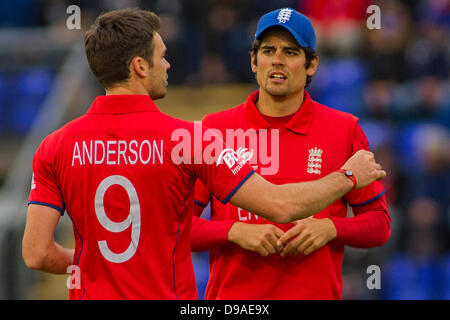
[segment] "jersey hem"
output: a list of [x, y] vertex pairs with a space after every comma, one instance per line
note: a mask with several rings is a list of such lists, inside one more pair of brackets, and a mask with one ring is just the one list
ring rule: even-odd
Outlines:
[[229, 200], [235, 193], [250, 177], [254, 172], [255, 174], [255, 170], [252, 170], [247, 176], [243, 178], [243, 179], [231, 192], [223, 201], [219, 199], [220, 202], [224, 204], [228, 203]]
[[365, 205], [370, 203], [378, 199], [382, 196], [384, 195], [385, 191], [384, 189], [381, 193], [371, 199], [361, 203], [357, 204], [350, 204], [351, 207], [357, 207]]
[[204, 208], [208, 205], [200, 201], [195, 199], [194, 202], [196, 204]]
[[62, 215], [60, 216], [64, 215], [65, 210], [64, 206], [63, 208], [61, 208], [55, 205], [49, 204], [44, 202], [34, 201], [30, 201], [26, 204], [28, 205], [32, 204], [36, 204], [46, 206], [57, 210]]

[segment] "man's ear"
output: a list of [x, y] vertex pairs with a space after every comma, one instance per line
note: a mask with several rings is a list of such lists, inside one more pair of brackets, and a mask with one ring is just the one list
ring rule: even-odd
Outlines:
[[253, 52], [251, 54], [250, 52], [251, 66], [252, 72], [256, 74], [257, 70], [257, 66], [255, 62], [257, 62], [256, 59], [256, 57]]
[[136, 74], [138, 77], [143, 78], [147, 77], [148, 75], [149, 66], [147, 62], [144, 58], [137, 56], [132, 59], [132, 60], [130, 64], [130, 74]]
[[318, 66], [319, 62], [319, 58], [317, 55], [315, 58], [311, 60], [310, 64], [308, 69], [306, 69], [306, 73], [308, 76], [312, 76], [316, 73]]

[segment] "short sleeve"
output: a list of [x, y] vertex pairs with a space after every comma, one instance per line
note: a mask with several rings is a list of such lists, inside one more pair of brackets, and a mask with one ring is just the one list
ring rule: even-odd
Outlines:
[[195, 204], [203, 208], [205, 208], [210, 201], [211, 199], [211, 195], [209, 191], [199, 179], [197, 179], [195, 184], [194, 199]]
[[65, 208], [60, 189], [57, 184], [52, 165], [53, 158], [48, 150], [52, 148], [47, 148], [46, 141], [45, 139], [34, 156], [32, 166], [33, 170], [30, 193], [28, 201], [28, 204], [37, 204], [47, 206], [55, 209], [59, 211], [61, 215], [65, 213]]
[[[255, 171], [249, 164], [249, 155], [243, 150], [236, 151], [226, 146], [223, 141], [220, 131], [216, 129], [212, 129], [202, 126], [202, 137], [208, 136], [212, 139], [201, 142], [201, 156], [194, 157], [194, 170], [195, 174], [201, 181], [208, 191], [220, 201], [225, 204]], [[201, 161], [195, 161], [195, 159], [201, 159]]]
[[[372, 202], [382, 197], [385, 191], [383, 186], [380, 181], [374, 181], [373, 183], [363, 188], [351, 191], [345, 197], [349, 204], [354, 207], [361, 206]], [[360, 149], [369, 150], [369, 146], [367, 138], [360, 126], [357, 123], [353, 134], [352, 145], [352, 155]]]
[[[205, 186], [218, 200], [225, 205], [234, 194], [250, 177], [255, 171], [245, 160], [237, 156], [235, 161], [232, 164], [219, 161], [218, 163], [201, 165], [196, 168], [197, 175], [201, 181]], [[228, 151], [231, 155], [234, 151]]]
[[[173, 163], [180, 166], [184, 173], [194, 179], [199, 178], [208, 191], [215, 197], [225, 205], [233, 195], [245, 182], [254, 172], [253, 168], [249, 165], [250, 155], [246, 149], [240, 149], [237, 151], [227, 147], [224, 143], [224, 138], [219, 129], [210, 129], [204, 126], [200, 122], [190, 124], [188, 131], [184, 131], [182, 141], [175, 145], [172, 149], [171, 155]], [[173, 139], [171, 143], [176, 143]]]

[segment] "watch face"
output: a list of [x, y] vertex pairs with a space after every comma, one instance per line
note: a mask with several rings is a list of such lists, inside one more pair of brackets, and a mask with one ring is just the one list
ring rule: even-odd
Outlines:
[[352, 176], [353, 174], [351, 170], [346, 170], [345, 174], [348, 176]]

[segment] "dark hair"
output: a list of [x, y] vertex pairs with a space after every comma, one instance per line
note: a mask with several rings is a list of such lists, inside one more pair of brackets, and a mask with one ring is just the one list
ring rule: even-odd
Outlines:
[[[316, 52], [312, 49], [308, 47], [301, 47], [305, 54], [305, 69], [307, 69], [311, 66], [311, 61], [317, 57], [317, 56]], [[257, 53], [259, 50], [261, 46], [261, 41], [256, 39], [253, 43], [251, 53], [253, 53], [254, 57], [253, 63], [257, 66]], [[307, 75], [306, 79], [305, 88], [307, 88], [311, 82], [312, 80], [312, 76]]]
[[139, 56], [143, 58], [152, 65], [153, 45], [154, 33], [158, 31], [160, 27], [160, 19], [155, 13], [135, 8], [127, 8], [129, 9], [116, 10], [101, 14], [90, 28], [85, 34], [85, 49], [88, 62], [94, 75], [102, 86], [106, 89], [113, 87], [116, 84], [128, 80], [129, 76], [129, 65], [134, 57]]

